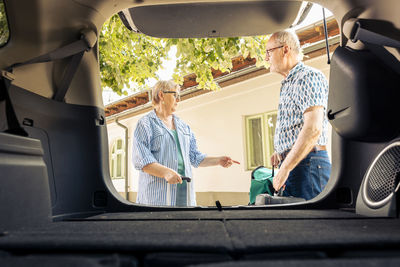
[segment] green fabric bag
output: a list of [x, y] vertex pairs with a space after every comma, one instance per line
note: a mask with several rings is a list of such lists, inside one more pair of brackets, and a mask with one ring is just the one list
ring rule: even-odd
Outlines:
[[274, 169], [270, 169], [263, 166], [258, 167], [252, 171], [251, 176], [251, 183], [249, 196], [250, 200], [249, 205], [253, 205], [255, 203], [256, 197], [257, 195], [265, 193], [270, 194], [272, 197], [274, 194], [273, 181], [274, 173]]

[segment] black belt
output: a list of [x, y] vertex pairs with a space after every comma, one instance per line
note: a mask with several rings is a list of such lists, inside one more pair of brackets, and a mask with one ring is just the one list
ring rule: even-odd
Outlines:
[[[326, 151], [327, 149], [325, 145], [319, 146], [321, 145], [318, 145], [314, 146], [310, 152]], [[284, 152], [280, 154], [280, 161], [282, 162], [287, 156], [291, 150], [290, 149], [286, 151], [284, 151]]]

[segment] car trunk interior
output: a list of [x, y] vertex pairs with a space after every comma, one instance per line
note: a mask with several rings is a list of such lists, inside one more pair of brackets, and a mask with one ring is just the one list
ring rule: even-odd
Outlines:
[[[320, 1], [314, 1], [333, 11], [341, 30], [341, 44], [332, 59], [328, 110], [333, 114], [329, 121], [333, 125], [331, 177], [324, 191], [313, 200], [286, 205], [222, 207], [194, 207], [182, 208], [145, 206], [125, 201], [114, 188], [109, 173], [109, 156], [104, 108], [102, 103], [97, 44], [84, 55], [65, 96], [60, 102], [53, 99], [70, 58], [17, 67], [12, 71], [14, 78], [8, 90], [17, 118], [29, 136], [20, 136], [0, 132], [0, 266], [154, 266], [246, 266], [257, 264], [268, 266], [400, 266], [400, 231], [399, 214], [400, 196], [395, 193], [389, 210], [374, 214], [375, 210], [363, 207], [361, 213], [355, 210], [362, 199], [359, 192], [371, 163], [384, 148], [400, 139], [398, 100], [400, 96], [398, 72], [373, 52], [365, 50], [362, 41], [353, 42], [343, 33], [345, 22], [350, 18], [391, 21], [386, 31], [391, 38], [399, 41], [400, 23], [399, 4], [396, 0], [378, 1]], [[289, 27], [296, 19], [301, 2], [293, 1], [169, 1], [89, 1], [5, 0], [8, 16], [11, 38], [8, 45], [0, 49], [0, 66], [2, 70], [18, 62], [23, 62], [79, 40], [82, 29], [90, 28], [98, 35], [104, 20], [125, 9], [124, 16], [129, 18], [140, 32], [159, 37], [210, 37], [265, 34]], [[389, 49], [393, 59], [399, 59], [399, 49]]]

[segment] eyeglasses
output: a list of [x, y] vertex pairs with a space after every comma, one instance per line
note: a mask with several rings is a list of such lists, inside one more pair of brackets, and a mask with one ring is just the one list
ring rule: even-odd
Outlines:
[[178, 92], [174, 91], [163, 91], [163, 93], [168, 93], [173, 94], [173, 95], [176, 100], [180, 100], [180, 94]]
[[284, 47], [284, 45], [283, 45], [269, 49], [266, 50], [266, 56], [270, 57], [270, 54], [273, 50]]

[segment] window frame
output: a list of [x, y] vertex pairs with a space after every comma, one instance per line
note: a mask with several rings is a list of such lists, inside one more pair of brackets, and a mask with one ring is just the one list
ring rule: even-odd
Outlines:
[[245, 139], [246, 137], [246, 161], [247, 167], [246, 165], [247, 170], [252, 170], [259, 166], [252, 166], [252, 153], [254, 149], [253, 148], [251, 144], [252, 144], [252, 138], [251, 131], [250, 122], [255, 119], [260, 119], [261, 121], [261, 133], [262, 151], [262, 156], [263, 154], [262, 160], [264, 164], [265, 160], [265, 148], [264, 144], [265, 136], [265, 125], [263, 115], [263, 113], [259, 114], [257, 114], [246, 116], [245, 115], [246, 134]]
[[[269, 144], [269, 139], [271, 135], [273, 140], [274, 133], [267, 125], [269, 116], [277, 115], [277, 110], [273, 110], [267, 112], [244, 116], [245, 124], [245, 128], [246, 150], [246, 170], [250, 171], [254, 169], [261, 165], [253, 166], [252, 163], [252, 154], [253, 150], [252, 143], [252, 137], [251, 132], [250, 121], [257, 118], [261, 119], [261, 130], [262, 154], [262, 165], [268, 168], [272, 168], [272, 166], [269, 159], [274, 151], [274, 147]], [[275, 129], [276, 127], [276, 120], [275, 122]]]
[[[265, 143], [266, 158], [267, 156], [265, 163], [264, 161], [264, 166], [268, 168], [272, 168], [272, 165], [270, 161], [270, 158], [274, 152], [274, 138], [276, 126], [276, 120], [277, 118], [275, 118], [275, 124], [271, 133], [270, 131], [271, 131], [267, 124], [268, 124], [268, 117], [271, 116], [275, 115], [277, 117], [277, 110], [272, 110], [274, 111], [271, 111], [264, 113], [264, 120], [266, 132], [265, 136], [264, 145]], [[272, 147], [270, 147], [270, 145], [269, 138], [272, 137]]]
[[[110, 176], [112, 180], [117, 179], [125, 179], [125, 167], [126, 169], [125, 162], [125, 158], [127, 155], [125, 149], [125, 142], [124, 138], [120, 137], [114, 139], [113, 143], [110, 150], [110, 160], [109, 164], [110, 168]], [[120, 175], [118, 175], [118, 158], [119, 154], [121, 156], [120, 161], [121, 161], [120, 165], [121, 167], [120, 171]], [[118, 148], [118, 144], [119, 140], [121, 142], [121, 146], [122, 147]]]

